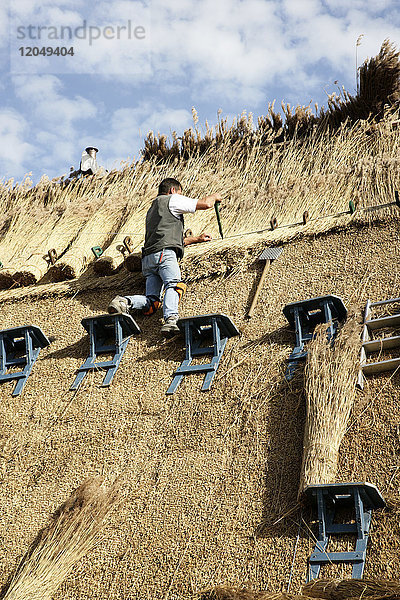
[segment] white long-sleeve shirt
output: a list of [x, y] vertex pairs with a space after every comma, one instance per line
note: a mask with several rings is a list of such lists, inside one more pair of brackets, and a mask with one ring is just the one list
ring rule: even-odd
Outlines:
[[81, 171], [84, 172], [91, 170], [94, 175], [99, 169], [96, 158], [93, 158], [85, 149], [82, 153], [80, 168]]

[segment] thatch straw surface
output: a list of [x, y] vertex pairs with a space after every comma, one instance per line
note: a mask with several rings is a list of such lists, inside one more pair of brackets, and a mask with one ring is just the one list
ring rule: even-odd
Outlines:
[[[71, 573], [53, 598], [96, 600], [132, 598], [187, 599], [220, 584], [279, 592], [287, 590], [299, 526], [300, 532], [289, 592], [298, 593], [307, 573], [307, 559], [314, 545], [315, 524], [305, 508], [302, 521], [296, 508], [305, 416], [305, 399], [301, 372], [289, 385], [284, 382], [285, 363], [295, 340], [281, 311], [286, 303], [333, 292], [361, 312], [366, 300], [400, 297], [399, 279], [394, 266], [400, 263], [399, 222], [393, 221], [291, 241], [272, 266], [251, 322], [244, 320], [263, 266], [256, 258], [268, 242], [225, 250], [203, 258], [214, 277], [207, 277], [205, 272], [190, 285], [181, 306], [182, 316], [220, 311], [229, 314], [243, 335], [229, 341], [210, 393], [200, 394], [202, 376], [187, 377], [172, 397], [164, 396], [173, 372], [184, 356], [182, 340], [161, 341], [159, 316], [137, 318], [143, 333], [131, 340], [110, 389], [99, 388], [102, 373], [90, 374], [77, 394], [68, 391], [76, 370], [88, 355], [88, 339], [79, 321], [84, 317], [102, 313], [115, 293], [140, 292], [144, 283], [139, 275], [122, 273], [108, 278], [92, 278], [94, 289], [79, 292], [78, 280], [45, 286], [46, 294], [22, 297], [23, 289], [1, 292], [1, 329], [33, 322], [56, 340], [40, 354], [22, 395], [11, 398], [12, 383], [0, 385], [0, 578], [5, 583], [49, 514], [86, 477], [99, 473], [109, 482], [120, 476], [124, 502], [104, 530], [104, 540]], [[398, 524], [400, 500], [399, 438], [400, 375], [386, 374], [368, 380], [364, 393], [357, 395], [339, 452], [338, 475], [342, 481], [369, 481], [394, 498], [390, 510], [374, 512], [365, 573], [367, 578], [397, 578], [400, 543]], [[328, 566], [321, 576], [348, 577], [348, 566], [330, 573]]]

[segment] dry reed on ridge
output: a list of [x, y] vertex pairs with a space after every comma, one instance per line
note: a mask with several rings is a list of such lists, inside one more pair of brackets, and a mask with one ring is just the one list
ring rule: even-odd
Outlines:
[[400, 583], [394, 580], [376, 579], [342, 579], [328, 580], [320, 579], [309, 582], [302, 587], [302, 593], [308, 597], [319, 598], [326, 600], [346, 600], [350, 598], [361, 598], [366, 597], [370, 598], [395, 597], [400, 598]]
[[299, 491], [299, 497], [308, 485], [330, 483], [335, 482], [340, 444], [345, 433], [349, 416], [356, 396], [356, 377], [359, 367], [360, 337], [360, 328], [357, 324], [355, 316], [350, 316], [338, 332], [333, 344], [327, 343], [326, 323], [317, 327], [315, 338], [309, 343], [305, 371], [306, 417]]
[[222, 586], [218, 586], [211, 589], [203, 591], [200, 596], [200, 600], [307, 600], [306, 596], [284, 593], [277, 593], [265, 591], [254, 591], [250, 589], [240, 587]]
[[98, 540], [102, 525], [106, 516], [119, 500], [118, 486], [115, 482], [108, 490], [103, 487], [101, 477], [94, 477], [86, 479], [56, 512], [53, 516], [52, 522], [37, 537], [21, 561], [15, 572], [1, 592], [0, 597], [4, 600], [49, 600], [77, 562], [92, 548]]

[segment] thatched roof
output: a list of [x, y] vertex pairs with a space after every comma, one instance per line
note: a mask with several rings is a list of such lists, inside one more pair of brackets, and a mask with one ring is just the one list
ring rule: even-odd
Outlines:
[[[173, 175], [182, 181], [186, 193], [198, 198], [212, 191], [220, 191], [224, 198], [221, 214], [224, 238], [220, 239], [214, 211], [200, 211], [185, 221], [195, 234], [206, 230], [214, 236], [215, 241], [190, 248], [187, 253], [189, 261], [204, 260], [237, 247], [241, 248], [254, 246], [257, 242], [280, 243], [305, 235], [313, 235], [354, 222], [363, 223], [399, 215], [399, 208], [395, 205], [385, 208], [370, 209], [394, 201], [397, 187], [398, 157], [396, 115], [390, 114], [375, 128], [367, 121], [361, 122], [349, 129], [344, 126], [334, 134], [316, 134], [301, 142], [293, 139], [287, 146], [271, 150], [254, 145], [244, 160], [239, 151], [224, 147], [190, 159], [187, 163], [157, 165], [155, 161], [136, 164], [122, 173], [114, 173], [105, 178], [92, 178], [63, 185], [44, 182], [27, 192], [21, 187], [12, 190], [3, 186], [0, 196], [4, 214], [0, 244], [0, 288], [6, 289], [39, 282], [48, 283], [82, 277], [82, 285], [93, 273], [90, 266], [96, 261], [91, 247], [100, 246], [105, 252], [98, 262], [100, 274], [117, 272], [125, 258], [119, 249], [127, 235], [131, 238], [131, 250], [139, 251], [143, 242], [145, 214], [155, 196], [159, 181], [167, 175]], [[58, 259], [52, 266], [47, 253], [50, 249]], [[348, 211], [350, 201], [358, 208], [354, 216]], [[271, 230], [271, 219], [276, 219], [279, 228]], [[302, 225], [305, 211], [308, 215], [307, 225]]]
[[[79, 563], [53, 598], [58, 599], [159, 598], [177, 600], [200, 597], [278, 600], [299, 600], [316, 534], [315, 516], [309, 506], [300, 507], [297, 498], [303, 447], [306, 398], [303, 370], [288, 384], [283, 376], [295, 339], [281, 310], [286, 303], [334, 293], [359, 315], [368, 297], [374, 300], [400, 296], [398, 269], [400, 262], [399, 207], [393, 203], [399, 186], [397, 114], [388, 111], [378, 123], [369, 120], [278, 145], [252, 144], [244, 155], [240, 145], [213, 147], [184, 161], [161, 163], [149, 159], [108, 176], [66, 183], [42, 182], [32, 190], [5, 184], [0, 190], [3, 218], [0, 245], [0, 284], [5, 288], [0, 293], [0, 329], [34, 323], [55, 341], [42, 350], [21, 396], [11, 398], [12, 383], [0, 384], [0, 578], [4, 583], [56, 508], [89, 476], [101, 475], [108, 484], [119, 480], [122, 503], [106, 521], [101, 543]], [[172, 397], [165, 396], [173, 372], [184, 356], [182, 339], [160, 340], [160, 315], [136, 318], [143, 332], [131, 340], [110, 389], [98, 387], [103, 374], [92, 372], [77, 393], [68, 391], [76, 372], [88, 354], [88, 339], [79, 321], [85, 317], [102, 314], [113, 295], [143, 291], [142, 275], [125, 270], [119, 246], [129, 234], [134, 251], [142, 246], [144, 218], [161, 178], [172, 175], [183, 181], [184, 191], [196, 197], [219, 190], [225, 198], [221, 216], [225, 238], [220, 241], [214, 212], [205, 210], [186, 220], [193, 232], [210, 231], [217, 240], [189, 248], [182, 265], [188, 289], [181, 306], [181, 316], [218, 312], [228, 313], [242, 334], [229, 341], [210, 392], [200, 394], [201, 376], [186, 377]], [[369, 579], [398, 579], [400, 492], [399, 437], [400, 374], [396, 372], [370, 378], [363, 393], [351, 398], [351, 412], [339, 450], [336, 474], [339, 481], [370, 481], [390, 500], [389, 509], [374, 512], [365, 573]], [[266, 245], [283, 244], [283, 254], [272, 264], [252, 320], [245, 319], [263, 266], [257, 258]], [[104, 248], [112, 274], [103, 278], [95, 271], [92, 245]], [[350, 567], [325, 567], [323, 577], [349, 577]], [[42, 256], [54, 248], [59, 259], [49, 266]], [[333, 549], [349, 549], [348, 538], [337, 540]], [[329, 586], [329, 600], [344, 586]], [[280, 227], [272, 231], [269, 220], [275, 216]], [[350, 200], [358, 206], [354, 215], [348, 212]], [[307, 587], [302, 596], [316, 595]], [[305, 210], [311, 219], [302, 225]]]
[[[0, 385], [1, 476], [0, 529], [3, 541], [0, 577], [4, 583], [50, 514], [85, 477], [99, 473], [109, 482], [121, 477], [123, 503], [106, 524], [101, 545], [87, 556], [65, 582], [56, 598], [163, 597], [182, 599], [197, 597], [203, 589], [223, 584], [286, 592], [293, 564], [290, 593], [298, 593], [306, 575], [307, 559], [314, 545], [315, 517], [305, 508], [300, 522], [300, 508], [296, 508], [303, 442], [305, 408], [304, 385], [301, 370], [291, 384], [284, 383], [285, 360], [294, 346], [294, 337], [281, 311], [285, 303], [333, 292], [360, 311], [368, 298], [377, 299], [400, 296], [396, 265], [400, 263], [398, 220], [292, 241], [273, 264], [251, 322], [244, 319], [263, 265], [256, 259], [264, 244], [241, 253], [235, 270], [191, 283], [182, 305], [182, 316], [220, 311], [229, 315], [241, 331], [241, 337], [229, 341], [214, 383], [209, 393], [200, 393], [201, 375], [186, 378], [172, 397], [165, 396], [173, 371], [183, 358], [183, 342], [178, 338], [164, 343], [159, 336], [160, 317], [136, 318], [144, 333], [131, 340], [110, 389], [99, 388], [102, 373], [90, 375], [77, 395], [67, 390], [88, 352], [88, 339], [79, 321], [84, 317], [101, 313], [118, 288], [99, 288], [77, 294], [3, 300], [0, 328], [29, 323], [40, 325], [46, 334], [56, 338], [49, 348], [42, 351], [21, 397], [11, 398], [11, 383]], [[367, 577], [398, 578], [399, 527], [398, 520], [400, 479], [396, 461], [398, 442], [399, 373], [369, 379], [363, 394], [358, 394], [339, 453], [338, 479], [342, 481], [365, 480], [375, 484], [385, 496], [394, 495], [393, 509], [374, 512], [365, 573]], [[140, 291], [142, 283], [131, 275], [117, 291]], [[342, 577], [343, 570], [325, 568], [323, 577]], [[236, 251], [226, 257], [234, 265]], [[300, 539], [293, 555], [300, 523]], [[349, 548], [347, 538], [340, 547]]]

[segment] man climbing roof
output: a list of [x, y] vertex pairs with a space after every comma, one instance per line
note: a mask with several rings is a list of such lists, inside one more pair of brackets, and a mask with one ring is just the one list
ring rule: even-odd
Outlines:
[[142, 272], [146, 280], [146, 295], [116, 296], [108, 307], [108, 313], [128, 313], [133, 309], [141, 309], [144, 315], [152, 315], [161, 305], [161, 297], [164, 290], [163, 308], [164, 324], [161, 329], [162, 334], [168, 337], [173, 335], [179, 331], [177, 324], [178, 316], [178, 303], [187, 287], [181, 280], [181, 274], [178, 262], [182, 257], [184, 252], [184, 247], [195, 243], [206, 242], [212, 239], [210, 234], [204, 233], [198, 236], [192, 236], [184, 238], [184, 213], [193, 213], [197, 210], [205, 210], [213, 207], [216, 201], [221, 201], [221, 195], [217, 193], [198, 199], [187, 197], [182, 194], [182, 186], [178, 180], [171, 178], [166, 178], [160, 183], [157, 195], [146, 215], [146, 226], [145, 241], [142, 250]]
[[92, 175], [96, 173], [100, 168], [97, 163], [96, 156], [98, 149], [92, 146], [88, 146], [82, 153], [80, 165], [80, 172], [84, 175]]

